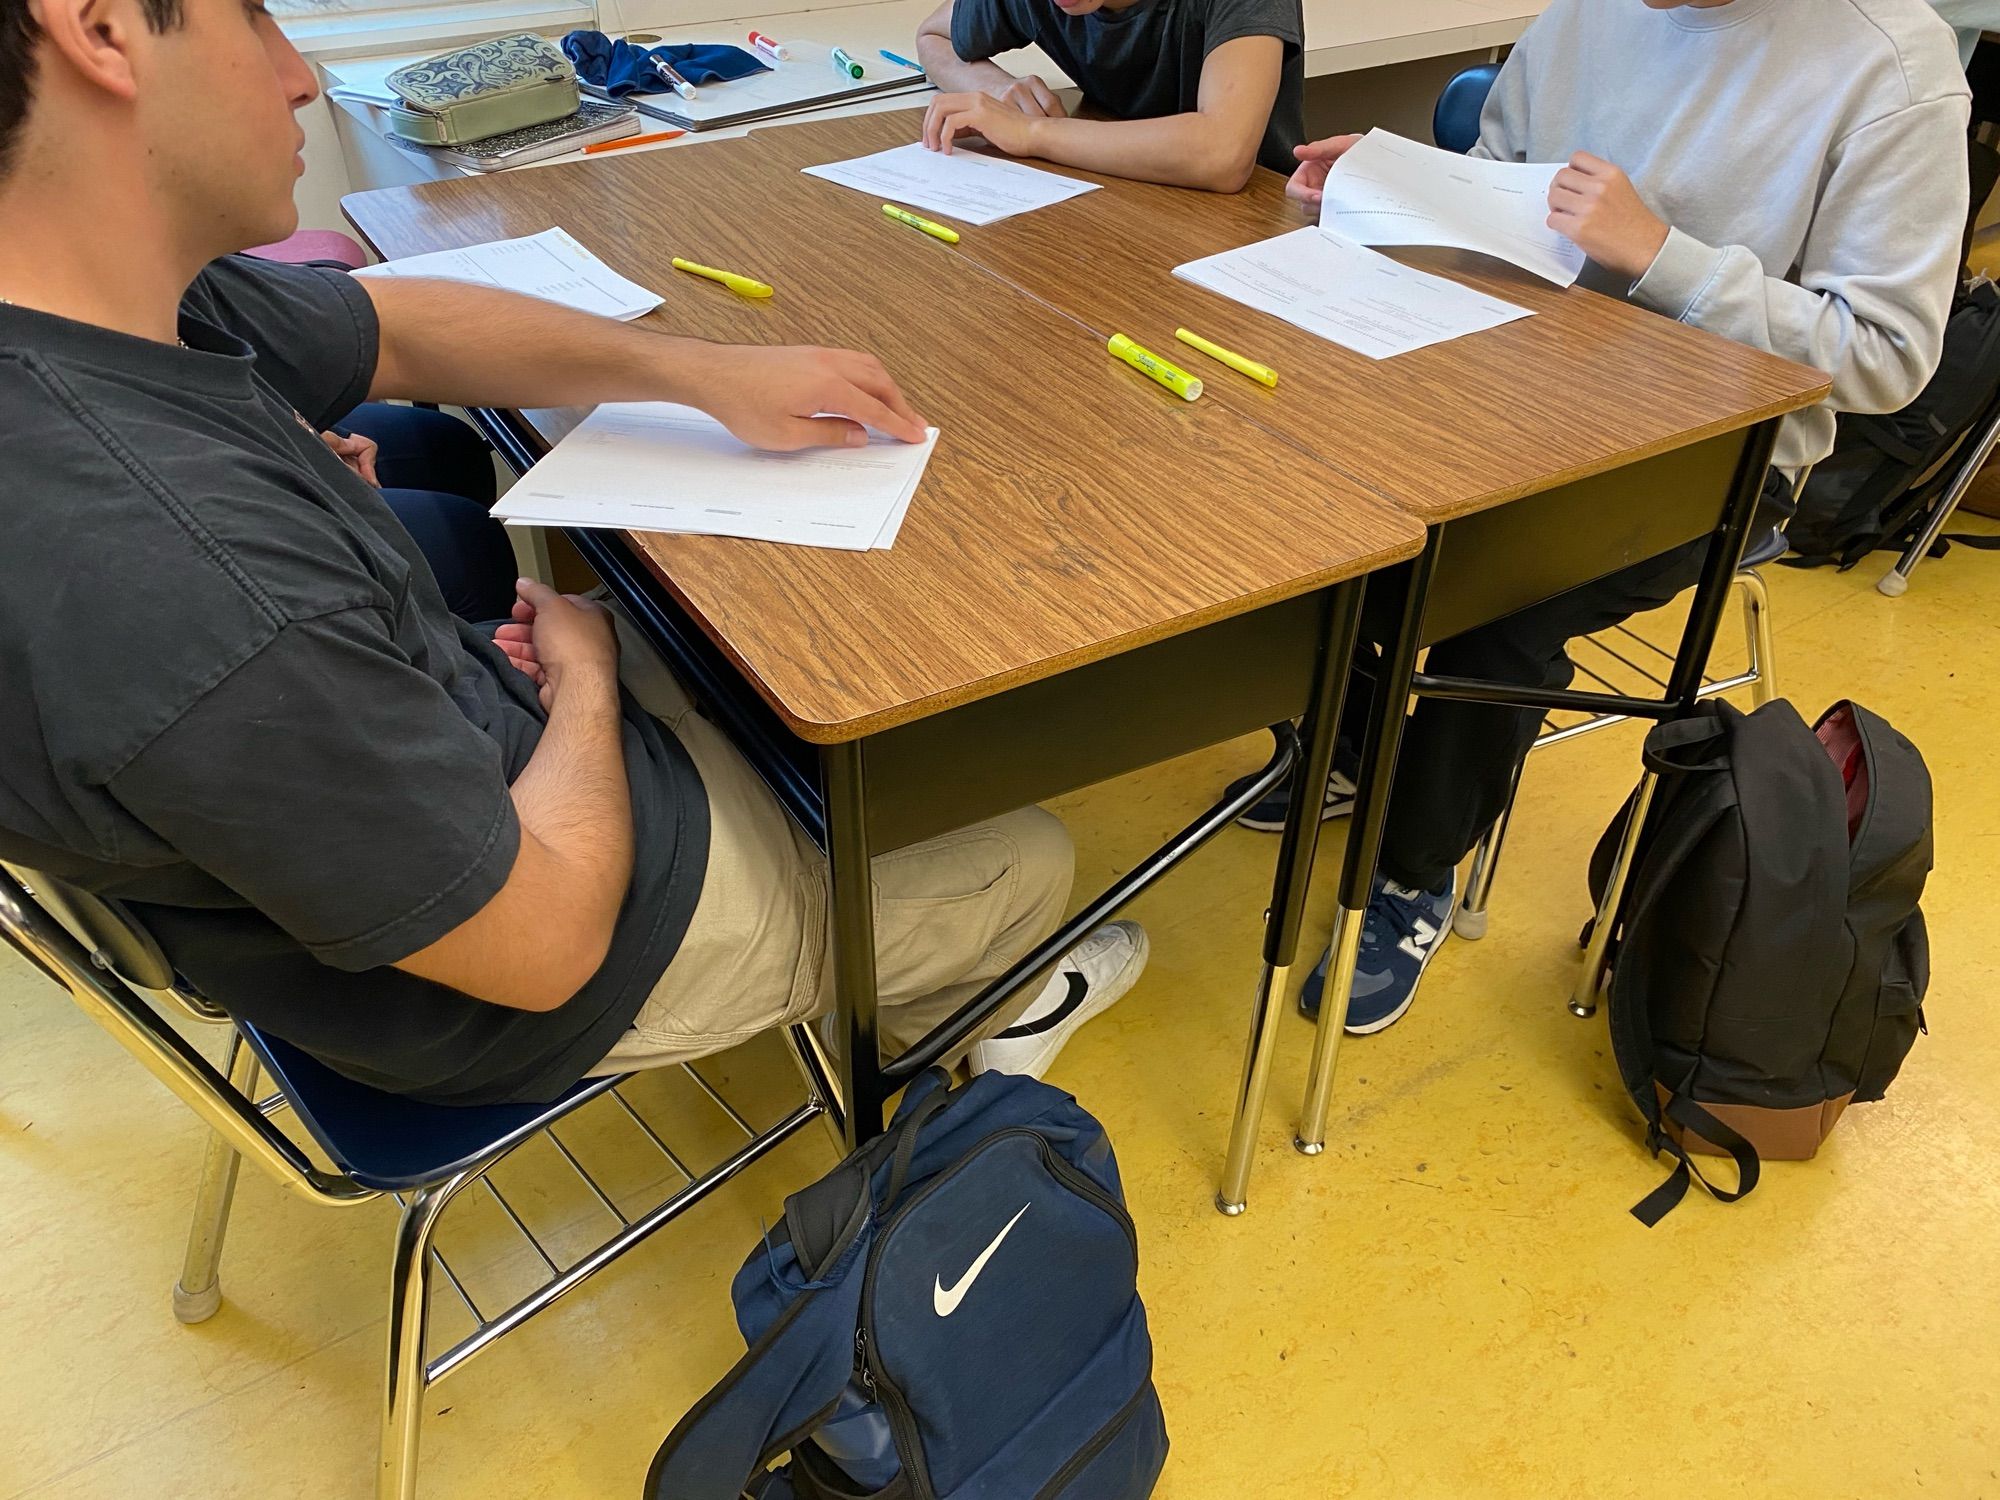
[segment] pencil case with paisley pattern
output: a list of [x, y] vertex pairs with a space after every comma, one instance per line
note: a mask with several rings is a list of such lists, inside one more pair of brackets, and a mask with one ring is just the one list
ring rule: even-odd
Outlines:
[[559, 49], [542, 36], [522, 33], [455, 49], [394, 70], [386, 81], [402, 102], [389, 108], [391, 129], [406, 140], [429, 146], [455, 146], [573, 115], [581, 104], [574, 69]]

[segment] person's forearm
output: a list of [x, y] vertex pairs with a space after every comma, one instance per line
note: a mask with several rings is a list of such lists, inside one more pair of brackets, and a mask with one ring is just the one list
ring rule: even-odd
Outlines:
[[1221, 121], [1197, 111], [1159, 118], [1134, 120], [1054, 118], [1035, 121], [1032, 154], [1072, 167], [1165, 184], [1228, 193], [1238, 192], [1248, 183], [1256, 164], [1257, 141], [1237, 139]]
[[1663, 314], [1815, 367], [1831, 377], [1834, 410], [1873, 413], [1898, 410], [1917, 395], [1935, 371], [1958, 277], [1960, 238], [1967, 211], [1966, 173], [1943, 164], [1962, 148], [1967, 110], [1963, 98], [1948, 98], [1905, 111], [1849, 135], [1831, 182], [1824, 188], [1803, 263], [1791, 277], [1773, 275], [1746, 246], [1708, 246], [1676, 228], [1632, 289], [1633, 300]]
[[927, 77], [941, 93], [982, 92], [1011, 83], [1016, 76], [989, 60], [969, 62], [958, 56], [948, 36], [925, 33], [919, 35], [916, 42], [917, 59], [924, 67]]
[[602, 963], [633, 874], [634, 846], [630, 792], [623, 756], [623, 728], [615, 673], [586, 677], [570, 673], [560, 681], [542, 738], [510, 790], [525, 837], [532, 836], [559, 868], [562, 911], [548, 911], [544, 932], [565, 934], [578, 953], [577, 971], [587, 978]]
[[670, 337], [535, 298], [465, 283], [413, 278], [361, 278], [379, 313], [380, 349], [370, 400], [406, 399], [465, 406], [541, 407], [643, 399], [695, 402], [705, 383], [703, 371], [713, 346], [699, 340]]
[[518, 847], [505, 884], [472, 919], [397, 963], [396, 967], [491, 1003], [538, 1013], [558, 1009], [582, 989], [604, 962], [631, 879], [634, 843], [615, 670], [608, 667], [592, 678], [573, 671], [563, 678], [538, 746], [510, 790], [519, 828]]

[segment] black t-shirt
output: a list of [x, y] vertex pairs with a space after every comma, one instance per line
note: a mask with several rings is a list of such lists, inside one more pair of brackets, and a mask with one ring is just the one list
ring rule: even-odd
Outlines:
[[623, 738], [637, 834], [635, 871], [607, 961], [582, 991], [558, 1010], [534, 1014], [486, 1003], [388, 967], [474, 916], [507, 880], [521, 833], [508, 788], [534, 751], [545, 720], [533, 688], [483, 633], [453, 619], [421, 554], [377, 493], [341, 465], [310, 428], [335, 423], [366, 395], [378, 352], [372, 301], [346, 273], [231, 257], [207, 267], [182, 302], [182, 349], [19, 308], [0, 306], [0, 456], [7, 542], [0, 546], [0, 855], [132, 903], [181, 973], [215, 1003], [367, 1084], [446, 1103], [553, 1098], [601, 1060], [629, 1024], [680, 943], [698, 895], [707, 852], [707, 805], [695, 768], [670, 734], [627, 701]]
[[966, 61], [980, 61], [1029, 45], [1039, 46], [1076, 84], [1091, 103], [1115, 116], [1152, 119], [1196, 110], [1201, 72], [1209, 53], [1228, 41], [1250, 36], [1275, 36], [1285, 45], [1280, 87], [1258, 157], [1260, 165], [1288, 174], [1297, 166], [1292, 149], [1304, 140], [1302, 39], [1303, 28], [1301, 0], [1143, 0], [1124, 10], [1103, 9], [1077, 18], [1065, 14], [1048, 0], [954, 0], [951, 35], [955, 52]]

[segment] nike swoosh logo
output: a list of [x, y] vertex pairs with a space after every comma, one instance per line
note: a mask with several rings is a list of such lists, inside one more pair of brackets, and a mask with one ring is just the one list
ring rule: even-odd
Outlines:
[[948, 1317], [955, 1312], [989, 1261], [1031, 1204], [1024, 1204], [974, 1261], [961, 1279], [952, 1288], [945, 1288], [940, 1277], [934, 1279], [934, 1310], [940, 1318]]
[[1066, 974], [1066, 995], [1053, 1011], [1035, 1021], [1018, 1023], [996, 1034], [995, 1040], [1010, 1040], [1045, 1034], [1063, 1024], [1080, 1008], [1089, 993], [1089, 982], [1082, 973], [1072, 970]]

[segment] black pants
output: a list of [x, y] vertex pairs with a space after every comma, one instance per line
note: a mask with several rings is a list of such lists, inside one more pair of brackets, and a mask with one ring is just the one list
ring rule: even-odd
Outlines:
[[[1421, 698], [1405, 726], [1381, 848], [1380, 869], [1391, 880], [1420, 889], [1437, 889], [1504, 810], [1514, 777], [1540, 729], [1542, 710]], [[1432, 646], [1425, 669], [1432, 674], [1555, 689], [1568, 687], [1576, 670], [1565, 649], [1571, 639], [1609, 628], [1635, 614], [1665, 605], [1698, 580], [1708, 544], [1706, 536], [1660, 556]], [[1360, 745], [1371, 687], [1364, 678], [1351, 681], [1341, 736], [1351, 745]], [[1384, 638], [1374, 620], [1363, 623], [1378, 642]]]
[[440, 411], [370, 402], [356, 409], [338, 427], [377, 442], [377, 474], [384, 497], [427, 558], [449, 608], [463, 619], [475, 624], [508, 618], [515, 596], [516, 561], [503, 527], [488, 514], [497, 492], [490, 451], [479, 434], [466, 424]]

